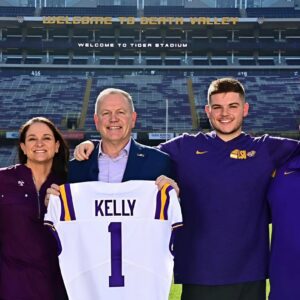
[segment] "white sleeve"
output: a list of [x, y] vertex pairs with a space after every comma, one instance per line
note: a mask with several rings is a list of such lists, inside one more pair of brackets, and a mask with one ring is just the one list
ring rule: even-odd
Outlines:
[[51, 224], [55, 227], [58, 222], [59, 222], [61, 213], [61, 202], [59, 196], [51, 195], [50, 196], [49, 203], [47, 209], [47, 213], [45, 214], [44, 221], [45, 225]]
[[168, 216], [169, 216], [173, 229], [179, 226], [182, 226], [182, 216], [180, 204], [179, 200], [176, 193], [174, 189], [171, 189], [169, 192], [170, 200]]

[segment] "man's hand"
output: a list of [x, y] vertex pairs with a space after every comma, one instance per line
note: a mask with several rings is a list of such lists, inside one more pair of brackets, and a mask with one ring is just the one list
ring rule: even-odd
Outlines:
[[74, 158], [79, 161], [87, 160], [94, 149], [95, 147], [93, 143], [91, 141], [87, 140], [79, 144], [75, 147], [74, 154]]
[[176, 182], [170, 178], [164, 175], [161, 175], [156, 179], [155, 183], [160, 191], [165, 184], [169, 184], [173, 187], [179, 197], [179, 192], [180, 192], [179, 188]]
[[59, 186], [60, 185], [55, 184], [51, 184], [51, 186], [47, 189], [45, 198], [44, 202], [46, 207], [48, 206], [51, 193], [53, 195], [59, 196], [60, 195]]

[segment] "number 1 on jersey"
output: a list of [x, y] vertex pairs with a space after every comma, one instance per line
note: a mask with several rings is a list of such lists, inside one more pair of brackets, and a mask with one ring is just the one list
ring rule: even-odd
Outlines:
[[122, 233], [121, 222], [111, 222], [108, 227], [108, 231], [110, 232], [111, 236], [111, 276], [109, 276], [109, 286], [112, 287], [120, 287], [124, 286], [124, 277], [122, 274]]

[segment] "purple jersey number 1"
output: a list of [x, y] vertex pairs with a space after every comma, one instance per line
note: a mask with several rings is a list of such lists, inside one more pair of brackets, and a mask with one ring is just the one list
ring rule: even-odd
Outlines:
[[111, 234], [111, 276], [109, 276], [109, 286], [112, 287], [120, 287], [124, 286], [124, 277], [122, 274], [122, 241], [121, 222], [111, 222], [108, 227], [108, 230]]

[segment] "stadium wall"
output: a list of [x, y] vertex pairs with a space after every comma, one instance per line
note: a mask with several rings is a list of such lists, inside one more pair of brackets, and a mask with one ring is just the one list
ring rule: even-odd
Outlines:
[[[43, 14], [44, 8], [31, 10], [32, 15], [19, 16], [22, 10], [10, 8], [11, 16], [0, 16], [0, 111], [2, 118], [0, 125], [1, 152], [6, 157], [3, 162], [12, 161], [15, 152], [10, 150], [17, 137], [18, 126], [31, 116], [42, 115], [52, 118], [62, 130], [72, 146], [82, 139], [97, 137], [92, 118], [94, 100], [101, 89], [111, 86], [122, 88], [132, 93], [139, 116], [135, 136], [140, 141], [153, 145], [184, 132], [196, 132], [200, 130], [209, 130], [209, 124], [203, 110], [206, 102], [206, 90], [211, 80], [225, 76], [234, 76], [245, 84], [250, 107], [250, 114], [245, 123], [245, 129], [255, 135], [267, 132], [274, 134], [298, 138], [300, 118], [300, 16], [295, 8], [242, 11], [238, 9], [220, 10], [201, 9], [201, 16], [196, 8], [184, 10], [180, 7], [160, 7], [160, 11], [170, 12], [171, 16], [161, 15], [143, 16], [149, 8], [124, 17], [118, 15], [120, 7], [108, 7], [105, 15], [91, 15], [89, 9], [80, 9], [77, 17], [68, 15], [69, 8], [52, 9], [53, 15]], [[87, 115], [83, 128], [78, 128], [82, 117], [83, 98], [87, 93], [88, 80], [92, 81], [87, 107]], [[73, 2], [72, 13], [77, 12], [76, 7], [79, 2]], [[191, 119], [194, 112], [198, 117], [198, 122]], [[197, 16], [188, 16], [190, 11], [197, 12]], [[49, 17], [50, 22], [44, 22], [44, 17]], [[102, 47], [96, 47], [96, 43], [106, 45]], [[192, 111], [192, 101], [196, 111]], [[84, 45], [80, 49], [78, 42]], [[168, 100], [168, 115], [166, 106]]]

